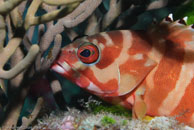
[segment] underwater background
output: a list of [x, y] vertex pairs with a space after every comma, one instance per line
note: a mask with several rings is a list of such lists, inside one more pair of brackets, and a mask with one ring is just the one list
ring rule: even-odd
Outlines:
[[[110, 8], [110, 0], [103, 0], [101, 4], [97, 7], [90, 17], [86, 18], [83, 22], [72, 28], [65, 28], [61, 34], [62, 38], [61, 47], [69, 44], [75, 39], [83, 36], [105, 31], [118, 30], [124, 29], [141, 30], [146, 30], [150, 27], [153, 22], [159, 22], [171, 13], [172, 13], [175, 20], [188, 16], [187, 24], [190, 25], [194, 23], [194, 0], [121, 0], [121, 10], [111, 21], [108, 25], [104, 24], [105, 20], [104, 19]], [[60, 110], [65, 111], [70, 108], [75, 113], [80, 113], [73, 109], [76, 108], [79, 110], [86, 110], [85, 106], [85, 102], [90, 102], [91, 98], [91, 94], [84, 91], [79, 87], [74, 84], [70, 81], [62, 77], [58, 74], [48, 69], [46, 73], [47, 76], [43, 75], [41, 79], [40, 83], [36, 84], [40, 80], [38, 79], [34, 80], [35, 86], [32, 82], [31, 88], [29, 88], [29, 93], [26, 97], [17, 123], [18, 126], [22, 124], [22, 117], [28, 117], [33, 110], [36, 104], [37, 100], [40, 96], [44, 97], [45, 102], [43, 108], [40, 112], [38, 118], [42, 119], [41, 118], [55, 110], [58, 111]], [[97, 113], [102, 110], [106, 112], [110, 112], [112, 114], [121, 114], [125, 116], [131, 116], [131, 112], [117, 106], [113, 106], [104, 102], [101, 106], [93, 104], [93, 101], [89, 107], [92, 112]], [[60, 92], [54, 93], [52, 91], [47, 80], [44, 81], [45, 77], [49, 80], [54, 78], [60, 82], [62, 89]], [[31, 43], [35, 44], [39, 42], [41, 36], [43, 36], [39, 31], [41, 25], [36, 25], [34, 28], [33, 33], [31, 37]], [[91, 16], [95, 15], [97, 20], [95, 21], [97, 25], [95, 25], [97, 29], [94, 31], [90, 30], [88, 32], [88, 25], [91, 21]], [[44, 53], [42, 57], [47, 57], [54, 46], [54, 41], [52, 41], [48, 48]], [[32, 1], [28, 0], [24, 9], [23, 20], [25, 17], [28, 9]], [[38, 16], [44, 15], [46, 12], [44, 9], [40, 8], [35, 15]], [[2, 95], [4, 100], [1, 102], [8, 102], [12, 94], [6, 94], [6, 96]], [[103, 120], [111, 124], [113, 121], [106, 116]], [[11, 68], [10, 61], [5, 65], [5, 69]], [[8, 33], [6, 36], [5, 45], [8, 44], [9, 38]], [[10, 84], [9, 80], [5, 80], [5, 86]], [[101, 100], [94, 96], [92, 99], [102, 102]], [[43, 31], [47, 31], [46, 23], [43, 23], [45, 27]], [[71, 33], [76, 33], [75, 37], [71, 37]], [[57, 20], [53, 20], [54, 26]], [[38, 123], [36, 120], [34, 124]], [[22, 34], [24, 32], [18, 32]], [[125, 121], [121, 122], [125, 124]], [[27, 52], [28, 51], [24, 49]]]

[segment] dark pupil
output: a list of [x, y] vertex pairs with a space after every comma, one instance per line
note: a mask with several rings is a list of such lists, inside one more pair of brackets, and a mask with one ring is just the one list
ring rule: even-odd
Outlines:
[[85, 57], [89, 57], [91, 53], [89, 49], [87, 49], [83, 50], [80, 54], [80, 55]]

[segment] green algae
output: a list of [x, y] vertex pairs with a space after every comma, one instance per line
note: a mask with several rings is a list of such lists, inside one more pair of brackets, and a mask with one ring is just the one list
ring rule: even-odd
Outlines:
[[189, 25], [194, 24], [194, 1], [191, 1], [186, 4], [181, 6], [175, 11], [174, 15], [174, 19], [178, 19], [182, 18], [186, 16], [188, 17], [186, 24]]
[[113, 105], [109, 104], [102, 102], [104, 103], [99, 104], [91, 103], [89, 105], [90, 108], [92, 113], [95, 114], [97, 114], [101, 112], [105, 112], [110, 113], [114, 115], [117, 115], [127, 117], [129, 118], [132, 117], [132, 113], [131, 110], [129, 110], [119, 105]]
[[111, 117], [107, 116], [104, 116], [101, 120], [102, 125], [105, 126], [114, 125], [116, 122], [116, 120]]

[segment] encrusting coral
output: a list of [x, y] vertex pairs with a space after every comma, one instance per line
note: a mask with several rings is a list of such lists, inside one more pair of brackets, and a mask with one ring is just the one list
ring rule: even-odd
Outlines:
[[142, 120], [131, 119], [128, 117], [121, 115], [116, 115], [110, 112], [106, 112], [102, 110], [101, 112], [97, 113], [96, 114], [92, 113], [91, 108], [88, 108], [87, 104], [93, 103], [97, 100], [90, 100], [89, 102], [85, 104], [88, 110], [84, 111], [80, 111], [76, 109], [70, 109], [69, 108], [67, 112], [56, 111], [51, 113], [50, 116], [45, 116], [41, 119], [38, 119], [38, 124], [33, 126], [32, 125], [32, 130], [40, 130], [44, 129], [51, 130], [55, 129], [56, 130], [151, 130], [155, 129], [158, 130], [193, 130], [193, 128], [180, 124], [176, 121], [174, 117], [156, 117], [150, 120]]

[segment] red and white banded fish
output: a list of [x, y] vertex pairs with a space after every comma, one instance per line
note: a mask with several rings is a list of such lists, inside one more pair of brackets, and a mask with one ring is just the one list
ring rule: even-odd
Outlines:
[[182, 20], [173, 21], [171, 15], [160, 23], [145, 32], [141, 32], [128, 30], [124, 30], [105, 32], [91, 36], [81, 38], [63, 48], [62, 49], [59, 57], [53, 65], [52, 69], [75, 83], [82, 88], [102, 98], [107, 101], [118, 104], [120, 104], [125, 107], [133, 110], [133, 116], [142, 119], [145, 115], [154, 116], [174, 116], [177, 120], [193, 127], [194, 127], [194, 31], [191, 26], [184, 25], [187, 18], [183, 18]]

